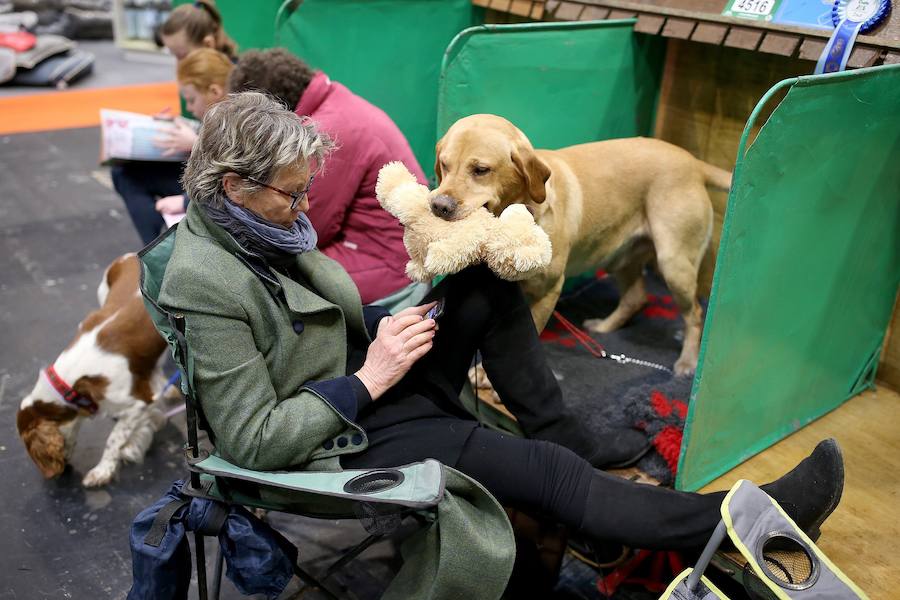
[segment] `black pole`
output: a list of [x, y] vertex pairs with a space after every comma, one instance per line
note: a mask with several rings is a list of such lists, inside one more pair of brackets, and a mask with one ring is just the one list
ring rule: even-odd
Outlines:
[[199, 532], [195, 532], [195, 549], [197, 569], [198, 595], [201, 600], [208, 600], [206, 571], [205, 560], [205, 537]]
[[[177, 340], [178, 354], [177, 360], [182, 370], [182, 380], [185, 393], [188, 445], [186, 449], [189, 457], [196, 460], [199, 456], [197, 424], [197, 414], [192, 382], [188, 372], [188, 356], [185, 329], [184, 315], [176, 314], [170, 317], [174, 332]], [[205, 544], [204, 537], [200, 532], [195, 532], [195, 550], [197, 570], [198, 593], [200, 600], [208, 600], [206, 564], [205, 563]], [[190, 469], [190, 485], [193, 490], [200, 490], [200, 475], [195, 471]]]
[[[185, 323], [183, 314], [175, 314], [172, 318], [179, 351], [178, 361], [181, 367], [183, 387], [186, 391], [185, 398], [188, 444], [187, 448], [190, 458], [197, 459], [199, 455], [197, 424], [197, 410], [195, 397], [191, 379], [188, 372], [188, 354], [185, 333]], [[199, 490], [201, 486], [199, 473], [191, 469], [190, 474], [190, 482], [192, 489]]]
[[217, 554], [215, 564], [215, 568], [212, 582], [211, 594], [212, 600], [220, 600], [220, 591], [222, 576], [224, 558], [221, 546], [217, 544]]

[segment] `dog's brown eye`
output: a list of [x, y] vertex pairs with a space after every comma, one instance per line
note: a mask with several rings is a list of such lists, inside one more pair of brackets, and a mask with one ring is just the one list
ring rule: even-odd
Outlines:
[[489, 167], [481, 166], [473, 166], [472, 173], [476, 176], [481, 176], [489, 173], [491, 169]]

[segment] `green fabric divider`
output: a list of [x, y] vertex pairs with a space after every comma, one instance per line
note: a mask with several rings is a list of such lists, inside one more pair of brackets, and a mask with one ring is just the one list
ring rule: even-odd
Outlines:
[[[239, 52], [251, 49], [261, 49], [273, 47], [275, 43], [275, 22], [282, 0], [256, 0], [251, 3], [244, 0], [216, 0], [216, 5], [221, 14], [225, 31], [238, 45]], [[196, 118], [186, 108], [183, 98], [180, 98], [181, 114], [188, 118]], [[191, 3], [192, 0], [173, 0], [172, 7], [184, 4]], [[173, 80], [176, 75], [173, 71]]]
[[447, 51], [442, 69], [438, 105], [437, 136], [441, 136], [458, 118], [477, 113], [493, 113], [507, 118], [522, 130], [537, 148], [556, 148], [590, 141], [652, 134], [665, 48], [663, 40], [633, 33], [634, 19], [573, 23], [545, 23], [514, 25], [487, 25], [468, 29], [457, 36]]
[[[456, 37], [447, 50], [442, 68], [438, 102], [437, 137], [441, 137], [456, 120], [470, 114], [491, 113], [509, 119], [527, 135], [536, 148], [553, 148], [613, 138], [652, 135], [665, 52], [664, 39], [633, 33], [634, 19], [569, 23], [535, 23], [512, 25], [486, 25], [465, 30]], [[595, 275], [591, 272], [566, 281], [563, 292], [567, 292]], [[431, 163], [423, 166], [429, 173]]]
[[[273, 47], [275, 43], [275, 22], [276, 16], [282, 4], [282, 0], [255, 0], [251, 3], [244, 0], [216, 0], [215, 3], [222, 17], [223, 26], [228, 35], [237, 43], [240, 51]], [[193, 0], [173, 0], [172, 7], [184, 4], [191, 3]]]
[[436, 102], [441, 61], [445, 48], [459, 31], [483, 21], [483, 10], [473, 6], [470, 0], [305, 0], [294, 12], [286, 10], [280, 15], [274, 44], [283, 46], [386, 112], [404, 133], [423, 169], [429, 175], [434, 159]]
[[[900, 148], [900, 64], [826, 75], [801, 77], [778, 83], [760, 102], [748, 122], [742, 139], [727, 211], [682, 448], [676, 487], [693, 491], [837, 406], [872, 382], [877, 357], [900, 282], [900, 170], [895, 162]], [[787, 87], [787, 93], [751, 144], [748, 139], [756, 118], [769, 100]]]

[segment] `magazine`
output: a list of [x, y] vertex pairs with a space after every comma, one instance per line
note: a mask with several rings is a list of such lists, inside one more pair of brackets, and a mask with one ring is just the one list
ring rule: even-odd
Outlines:
[[[164, 156], [163, 149], [154, 144], [154, 139], [164, 133], [172, 126], [172, 122], [147, 115], [117, 110], [101, 109], [101, 164], [113, 161], [156, 161], [179, 162], [187, 160], [189, 153], [185, 152]], [[185, 120], [196, 129], [200, 124], [194, 121]]]

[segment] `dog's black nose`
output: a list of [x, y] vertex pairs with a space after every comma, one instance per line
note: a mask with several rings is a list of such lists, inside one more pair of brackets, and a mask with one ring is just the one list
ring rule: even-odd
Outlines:
[[457, 210], [458, 204], [456, 200], [446, 195], [437, 195], [430, 200], [432, 213], [436, 216], [448, 220], [452, 218]]

